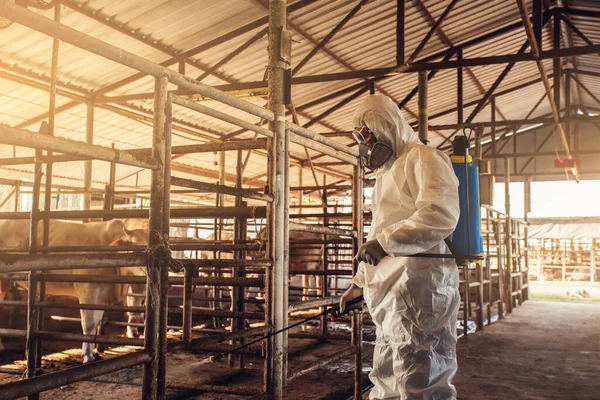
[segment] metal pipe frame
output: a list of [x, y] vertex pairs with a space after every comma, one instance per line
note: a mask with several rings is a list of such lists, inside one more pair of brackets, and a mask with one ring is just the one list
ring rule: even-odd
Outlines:
[[330, 355], [322, 357], [316, 361], [310, 362], [291, 371], [287, 377], [287, 382], [292, 380], [300, 377], [308, 373], [323, 367], [331, 363], [339, 360], [356, 353], [355, 347], [353, 346], [340, 351]]
[[[171, 210], [171, 218], [194, 218], [203, 219], [244, 217], [249, 218], [264, 218], [266, 215], [266, 207], [228, 207], [176, 208]], [[40, 217], [47, 217], [57, 219], [78, 220], [91, 218], [94, 219], [102, 219], [149, 218], [149, 209], [122, 209], [120, 210], [91, 210], [59, 211], [40, 211]], [[0, 212], [0, 219], [30, 219], [30, 213], [28, 212]]]
[[[269, 274], [267, 313], [268, 324], [275, 332], [287, 327], [287, 311], [286, 287], [288, 284], [288, 267], [285, 257], [287, 244], [285, 242], [287, 225], [285, 207], [287, 201], [285, 197], [289, 192], [283, 187], [286, 183], [289, 160], [286, 143], [289, 138], [285, 120], [285, 76], [290, 67], [290, 59], [286, 58], [291, 52], [291, 39], [286, 28], [286, 0], [269, 0], [268, 57], [268, 86], [269, 90], [268, 107], [275, 117], [271, 119], [270, 128], [274, 135], [268, 173], [270, 186], [276, 199], [269, 211], [269, 247], [270, 255], [274, 265]], [[275, 398], [282, 398], [287, 376], [286, 347], [287, 338], [285, 333], [268, 339], [265, 381], [265, 390]], [[282, 45], [285, 38], [289, 47]]]
[[[142, 395], [143, 399], [164, 399], [166, 387], [166, 358], [167, 302], [167, 285], [168, 269], [165, 260], [151, 252], [147, 258], [147, 273], [144, 348], [152, 357], [151, 361], [144, 365]], [[168, 239], [170, 206], [169, 199], [165, 194], [169, 192], [170, 158], [170, 119], [171, 107], [168, 92], [168, 79], [166, 75], [155, 78], [155, 90], [152, 153], [159, 165], [160, 169], [152, 171], [149, 222], [149, 234], [148, 245], [150, 250], [155, 246], [159, 246]]]
[[347, 236], [355, 238], [357, 236], [357, 232], [353, 230], [342, 229], [338, 228], [333, 228], [325, 226], [317, 225], [305, 224], [290, 222], [289, 225], [289, 229], [293, 231], [310, 232], [315, 233], [319, 233], [338, 236]]
[[[554, 122], [557, 126], [561, 134], [562, 143], [565, 151], [568, 158], [572, 158], [569, 144], [565, 130], [562, 124], [559, 108], [560, 108], [560, 84], [555, 85], [555, 97], [553, 97], [551, 86], [543, 63], [543, 52], [540, 44], [536, 41], [534, 29], [528, 16], [527, 5], [524, 0], [517, 0], [517, 4], [530, 45], [544, 85], [551, 108]], [[554, 16], [554, 24], [556, 33], [560, 38], [560, 15], [555, 13]], [[554, 62], [554, 81], [560, 83], [560, 64]], [[576, 180], [579, 181], [577, 168], [575, 165], [571, 170], [574, 175]], [[552, 51], [559, 52], [564, 49], [556, 48]], [[560, 42], [557, 41], [553, 44], [560, 46]], [[571, 51], [578, 48], [577, 47], [567, 49]], [[596, 52], [600, 52], [600, 45], [598, 48]]]
[[143, 253], [131, 253], [127, 254], [86, 254], [64, 255], [59, 254], [47, 255], [4, 255], [0, 261], [0, 272], [5, 273], [11, 272], [36, 271], [67, 269], [106, 268], [124, 267], [144, 265], [146, 261], [146, 255]]
[[201, 191], [213, 193], [226, 194], [270, 202], [273, 202], [273, 195], [262, 193], [251, 190], [238, 188], [230, 187], [224, 185], [207, 183], [190, 179], [175, 177], [171, 176], [170, 179], [171, 185], [192, 188]]
[[132, 166], [151, 169], [157, 169], [157, 164], [151, 158], [140, 156], [134, 156], [125, 151], [121, 151], [102, 146], [89, 144], [68, 139], [41, 134], [37, 134], [33, 132], [11, 127], [4, 125], [0, 125], [0, 143], [10, 145], [33, 148], [64, 153], [76, 156], [83, 156], [100, 160], [119, 163]]
[[248, 122], [239, 118], [234, 117], [206, 106], [187, 100], [177, 96], [173, 96], [173, 102], [178, 105], [212, 117], [235, 125], [240, 127], [260, 134], [271, 139], [273, 136], [273, 132], [269, 130]]
[[179, 86], [221, 102], [259, 117], [267, 121], [273, 121], [274, 116], [273, 112], [209, 86], [193, 80], [164, 66], [156, 64], [134, 54], [130, 53], [78, 31], [12, 4], [8, 3], [0, 7], [0, 12], [12, 20], [40, 32], [59, 39], [70, 44], [118, 63], [155, 77], [166, 76], [170, 82]]
[[24, 397], [54, 388], [64, 386], [79, 381], [88, 379], [149, 362], [152, 357], [145, 351], [138, 352], [112, 358], [108, 360], [104, 360], [91, 364], [84, 365], [27, 379], [9, 383], [2, 386], [0, 393], [0, 400], [7, 400]]

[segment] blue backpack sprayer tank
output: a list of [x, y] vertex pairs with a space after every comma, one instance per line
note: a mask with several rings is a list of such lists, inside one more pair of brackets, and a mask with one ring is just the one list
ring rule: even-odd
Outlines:
[[[460, 255], [474, 255], [481, 256], [483, 253], [483, 243], [481, 235], [480, 203], [479, 194], [479, 173], [478, 166], [473, 164], [472, 158], [469, 154], [470, 142], [466, 135], [461, 136], [456, 136], [452, 143], [453, 149], [451, 160], [454, 171], [459, 181], [459, 193], [460, 215], [458, 223], [452, 237], [452, 244], [454, 245], [456, 253]], [[467, 257], [463, 262], [480, 262], [480, 258], [472, 260]]]

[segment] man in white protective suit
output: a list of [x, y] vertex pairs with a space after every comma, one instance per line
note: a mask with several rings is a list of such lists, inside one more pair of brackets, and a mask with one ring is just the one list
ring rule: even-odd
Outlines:
[[359, 106], [354, 117], [354, 135], [367, 168], [376, 170], [376, 178], [372, 201], [372, 222], [367, 242], [360, 247], [356, 257], [361, 262], [351, 285], [340, 301], [340, 309], [344, 311], [346, 302], [362, 294], [375, 324], [377, 337], [373, 360], [373, 369], [369, 376], [374, 385], [369, 399], [418, 399], [437, 400], [456, 399], [456, 391], [451, 382], [457, 370], [456, 349], [456, 326], [459, 303], [458, 270], [454, 259], [405, 257], [420, 253], [451, 254], [444, 241], [454, 230], [459, 217], [458, 181], [453, 171], [449, 157], [434, 148], [423, 145], [394, 102], [386, 96], [370, 95]]

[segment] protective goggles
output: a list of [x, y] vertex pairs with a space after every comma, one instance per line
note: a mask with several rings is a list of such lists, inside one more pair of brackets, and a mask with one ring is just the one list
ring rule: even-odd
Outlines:
[[384, 165], [393, 155], [393, 149], [388, 143], [378, 140], [376, 136], [366, 125], [362, 125], [362, 126], [355, 128], [352, 133], [354, 138], [359, 145], [359, 153], [363, 158], [365, 162], [365, 165], [368, 169], [375, 170]]
[[377, 141], [376, 135], [365, 125], [361, 125], [360, 127], [356, 127], [352, 132], [353, 137], [358, 144], [362, 144], [369, 145]]

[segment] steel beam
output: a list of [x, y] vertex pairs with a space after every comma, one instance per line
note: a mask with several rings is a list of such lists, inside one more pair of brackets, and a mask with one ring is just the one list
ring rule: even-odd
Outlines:
[[[557, 109], [560, 109], [561, 99], [560, 92], [561, 94], [561, 59], [556, 57], [553, 61], [553, 70], [554, 102]], [[561, 46], [561, 35], [560, 22], [561, 20], [559, 15], [555, 13], [553, 17], [553, 50], [560, 50]], [[542, 47], [541, 42], [537, 42], [540, 50]], [[535, 1], [534, 6], [535, 8]]]
[[[211, 75], [214, 75], [217, 70], [226, 64], [238, 55], [247, 49], [252, 45], [264, 37], [267, 32], [266, 27], [258, 32], [253, 36], [218, 62], [214, 64], [211, 68], [201, 75], [195, 80], [200, 81]], [[223, 79], [226, 81], [232, 81], [232, 79]]]
[[[535, 39], [534, 31], [528, 16], [527, 7], [525, 0], [517, 0], [517, 3], [529, 42], [530, 43], [532, 52], [535, 57], [536, 61], [548, 98], [552, 111], [553, 120], [556, 123], [561, 134], [562, 143], [568, 158], [572, 158], [570, 152], [570, 148], [563, 125], [562, 126], [558, 105], [553, 97], [549, 79], [548, 79], [544, 65], [541, 59], [541, 49]], [[577, 181], [578, 181], [578, 174], [577, 167], [575, 166], [571, 169]]]
[[328, 43], [335, 35], [338, 32], [352, 19], [369, 0], [360, 0], [358, 4], [325, 36], [292, 70], [292, 75], [296, 75], [304, 65], [310, 61], [314, 55]]
[[83, 365], [52, 373], [46, 374], [29, 379], [12, 382], [1, 386], [0, 395], [0, 400], [6, 400], [19, 398], [51, 389], [68, 385], [75, 382], [88, 379], [120, 370], [134, 367], [134, 366], [146, 363], [150, 360], [151, 356], [144, 351], [141, 351], [90, 364]]
[[[269, 232], [270, 244], [269, 248], [273, 265], [268, 275], [270, 303], [271, 308], [268, 313], [271, 327], [275, 331], [287, 327], [287, 320], [285, 290], [288, 280], [288, 267], [285, 262], [285, 253], [288, 245], [285, 241], [285, 232], [287, 228], [285, 207], [286, 203], [286, 189], [284, 188], [289, 161], [286, 142], [290, 139], [286, 132], [284, 95], [285, 87], [285, 73], [290, 69], [289, 61], [285, 58], [283, 42], [283, 35], [290, 35], [285, 26], [287, 22], [286, 0], [269, 0], [268, 8], [269, 14], [268, 78], [269, 94], [268, 108], [276, 118], [271, 119], [270, 130], [274, 133], [272, 157], [270, 167], [272, 191], [277, 200], [270, 209], [270, 219]], [[268, 349], [272, 350], [268, 354], [272, 368], [267, 374], [267, 391], [275, 398], [281, 398], [287, 375], [286, 364], [285, 333], [269, 339]]]
[[396, 27], [396, 65], [403, 65], [405, 58], [405, 12], [406, 0], [397, 0]]
[[[431, 27], [430, 29], [417, 46], [411, 55], [408, 59], [405, 64], [410, 66], [415, 60], [428, 42], [432, 35], [437, 32], [440, 26], [444, 21], [450, 12], [454, 7], [459, 0], [452, 0], [437, 20]], [[424, 9], [424, 12], [429, 13], [421, 2], [419, 5]]]
[[[511, 70], [514, 67], [515, 63], [509, 63], [503, 70], [478, 103], [467, 119], [466, 122], [467, 125], [471, 123], [481, 110], [482, 110], [489, 99]], [[520, 48], [517, 54], [523, 54], [529, 45], [527, 40]], [[441, 148], [445, 143], [453, 137], [456, 132], [453, 133], [453, 134], [447, 137], [448, 138], [436, 147]]]
[[419, 94], [418, 102], [419, 120], [418, 133], [420, 141], [424, 144], [428, 144], [428, 81], [427, 77], [426, 72], [422, 71], [423, 72], [419, 72], [418, 78]]
[[4, 125], [0, 125], [0, 143], [11, 145], [19, 146], [64, 153], [71, 155], [86, 157], [112, 162], [144, 168], [157, 169], [156, 161], [151, 157], [135, 156], [126, 152], [102, 146], [89, 144], [63, 138], [34, 133], [30, 131], [14, 128]]
[[191, 188], [206, 192], [226, 194], [265, 201], [269, 202], [273, 202], [273, 196], [270, 194], [261, 193], [252, 190], [230, 187], [223, 185], [219, 185], [202, 182], [189, 179], [175, 177], [171, 176], [170, 180], [172, 186], [179, 186]]

